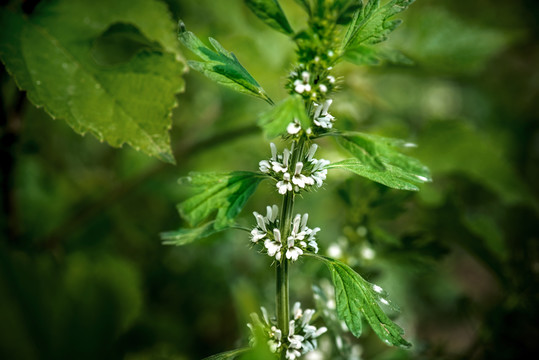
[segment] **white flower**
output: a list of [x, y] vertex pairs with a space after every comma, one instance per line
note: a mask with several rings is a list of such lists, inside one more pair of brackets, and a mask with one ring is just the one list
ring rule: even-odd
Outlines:
[[335, 77], [334, 77], [330, 75], [328, 77], [327, 75], [327, 80], [328, 80], [330, 84], [334, 84], [335, 82]]
[[259, 167], [260, 171], [264, 173], [268, 173], [271, 167], [270, 162], [266, 160], [263, 160], [259, 162]]
[[[313, 143], [310, 148], [308, 152], [307, 159], [308, 162], [312, 162], [313, 161], [313, 157], [318, 147], [318, 145]], [[315, 158], [314, 161], [316, 162]]]
[[281, 240], [281, 235], [279, 229], [275, 228], [276, 229], [273, 229], [274, 240], [267, 239], [264, 243], [264, 245], [268, 251], [268, 255], [271, 257], [275, 256], [276, 260], [280, 261], [281, 257], [281, 249], [282, 245]]
[[318, 126], [328, 129], [332, 127], [332, 123], [335, 119], [332, 115], [328, 113], [329, 106], [330, 106], [333, 100], [331, 99], [326, 100], [322, 106], [318, 104], [314, 104], [317, 108], [315, 112], [313, 122]]
[[276, 161], [277, 151], [276, 145], [274, 143], [270, 143], [270, 147], [272, 156], [271, 159], [272, 161]]
[[288, 348], [286, 354], [286, 359], [289, 360], [294, 360], [300, 356], [301, 356], [301, 354], [298, 350], [290, 348]]
[[313, 179], [302, 174], [301, 173], [302, 167], [303, 169], [303, 163], [301, 162], [296, 163], [296, 164], [294, 176], [292, 178], [292, 183], [295, 185], [299, 186], [300, 188], [304, 188], [306, 184], [307, 185], [311, 185], [315, 184]]
[[288, 164], [291, 153], [287, 148], [283, 152], [282, 159], [282, 163], [276, 160], [272, 161], [272, 165], [273, 171], [286, 173], [288, 169]]
[[277, 204], [272, 206], [268, 206], [266, 207], [267, 213], [266, 218], [266, 222], [275, 222], [276, 219], [279, 213]]
[[289, 334], [288, 338], [289, 344], [289, 348], [300, 349], [302, 348], [302, 343], [304, 339], [304, 337], [300, 335], [295, 335], [295, 321], [291, 320], [289, 324]]
[[314, 166], [312, 170], [311, 178], [316, 182], [317, 187], [321, 187], [327, 175], [327, 169], [323, 169], [330, 163], [328, 160], [323, 159], [317, 160], [313, 159], [313, 161], [311, 161], [314, 165]]
[[286, 258], [295, 261], [297, 260], [299, 256], [303, 254], [303, 250], [296, 246], [295, 245], [295, 239], [291, 236], [287, 238], [288, 242], [288, 249], [286, 253]]
[[257, 228], [254, 228], [251, 232], [251, 239], [253, 243], [257, 243], [258, 241], [266, 236], [266, 233]]
[[295, 302], [294, 306], [292, 311], [294, 315], [294, 320], [298, 320], [299, 319], [303, 316], [303, 312], [301, 308], [301, 303], [299, 302]]
[[290, 181], [290, 174], [286, 172], [285, 172], [283, 176], [283, 180], [279, 181], [276, 185], [278, 189], [278, 192], [283, 195], [288, 191], [292, 191], [293, 189], [292, 184]]
[[309, 83], [310, 74], [306, 71], [303, 71], [301, 74], [302, 79], [298, 79], [294, 81], [293, 86], [294, 84], [294, 90], [298, 93], [300, 94], [304, 92], [310, 92], [311, 90], [311, 86]]
[[258, 227], [262, 230], [265, 231], [267, 231], [266, 224], [266, 219], [260, 214], [256, 212], [253, 212], [253, 216], [254, 215], [257, 222]]
[[320, 92], [324, 93], [328, 92], [326, 91], [328, 90], [326, 85], [322, 84], [319, 85]]
[[290, 123], [287, 127], [287, 130], [288, 134], [293, 135], [297, 134], [301, 130], [301, 126], [298, 120], [296, 119], [294, 119], [294, 121]]

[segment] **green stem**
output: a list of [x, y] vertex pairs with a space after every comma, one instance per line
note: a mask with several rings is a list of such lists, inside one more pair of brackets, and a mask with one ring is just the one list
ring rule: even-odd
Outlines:
[[[283, 332], [283, 337], [288, 336], [289, 330], [289, 283], [288, 272], [289, 262], [283, 251], [281, 259], [276, 265], [276, 278], [277, 312], [276, 310], [278, 327]], [[286, 244], [286, 240], [291, 222], [290, 218], [292, 213], [294, 201], [294, 194], [288, 191], [284, 196], [280, 221], [281, 227], [281, 240], [283, 244]]]
[[[293, 214], [294, 200], [294, 192], [287, 192], [283, 199], [280, 223], [281, 240], [283, 244], [281, 259], [276, 265], [276, 305], [277, 323], [280, 330], [281, 328], [283, 339], [289, 336], [289, 323], [290, 319], [289, 308], [289, 278], [288, 273], [289, 265], [289, 261], [285, 256], [287, 244], [287, 240], [291, 227]], [[296, 145], [289, 164], [289, 170], [292, 174], [296, 163], [303, 157], [304, 145], [305, 140], [301, 138]], [[281, 360], [284, 360], [286, 355], [285, 351], [281, 351]]]

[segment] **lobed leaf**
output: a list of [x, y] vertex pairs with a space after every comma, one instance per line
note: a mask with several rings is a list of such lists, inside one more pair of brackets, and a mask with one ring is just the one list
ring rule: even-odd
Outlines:
[[407, 147], [413, 145], [400, 140], [387, 138], [358, 132], [334, 133], [339, 144], [353, 155], [356, 159], [349, 159], [333, 163], [327, 166], [328, 169], [340, 168], [351, 171], [359, 175], [374, 181], [396, 189], [416, 191], [420, 189], [415, 185], [426, 182], [431, 181], [430, 173], [428, 169], [416, 159], [405, 155], [397, 151], [394, 147]]
[[[197, 194], [178, 205], [178, 209], [181, 216], [189, 222], [193, 226], [199, 226], [208, 216], [217, 211], [213, 226], [215, 230], [220, 230], [232, 225], [235, 218], [240, 212], [248, 199], [253, 193], [264, 178], [258, 173], [250, 172], [236, 171], [225, 173], [191, 173], [187, 178], [181, 179], [194, 186]], [[198, 230], [201, 234], [206, 230]], [[186, 233], [187, 239], [190, 238]]]
[[223, 48], [221, 44], [212, 38], [209, 38], [210, 42], [215, 50], [212, 50], [205, 45], [191, 32], [186, 30], [184, 23], [180, 21], [178, 37], [181, 42], [204, 61], [187, 61], [190, 67], [202, 73], [209, 78], [220, 84], [228, 87], [240, 92], [260, 98], [273, 105], [273, 101], [267, 95], [264, 90], [240, 63], [234, 54]]
[[304, 102], [301, 96], [297, 95], [292, 95], [284, 100], [268, 111], [261, 114], [258, 120], [258, 124], [262, 127], [267, 137], [271, 139], [287, 133], [287, 126], [297, 118], [303, 129], [307, 129], [311, 124], [310, 119], [307, 115]]
[[278, 1], [276, 0], [245, 0], [246, 4], [253, 13], [268, 25], [276, 30], [288, 35], [290, 35], [294, 32], [289, 23]]
[[331, 273], [335, 291], [337, 310], [338, 315], [346, 324], [354, 336], [359, 337], [362, 332], [361, 316], [363, 316], [380, 339], [388, 344], [400, 347], [407, 348], [412, 345], [402, 337], [404, 331], [388, 317], [379, 304], [383, 304], [394, 310], [398, 309], [387, 298], [387, 293], [378, 286], [368, 282], [347, 265], [331, 258], [322, 256], [314, 255], [314, 257], [324, 261]]
[[365, 5], [356, 12], [354, 18], [348, 28], [343, 41], [342, 50], [346, 51], [347, 49], [356, 47], [360, 45], [379, 43], [387, 39], [387, 35], [397, 27], [402, 22], [399, 20], [390, 20], [390, 18], [406, 9], [414, 0], [392, 0], [383, 5], [380, 4], [380, 0], [369, 0]]
[[[83, 1], [60, 0], [52, 2], [40, 2], [32, 14], [28, 16], [2, 8], [0, 12], [2, 27], [0, 34], [0, 57], [20, 89], [26, 91], [29, 100], [35, 105], [43, 108], [54, 118], [64, 119], [79, 134], [90, 133], [113, 146], [120, 147], [126, 143], [136, 149], [169, 162], [174, 162], [171, 150], [168, 131], [171, 126], [171, 110], [177, 105], [175, 94], [182, 90], [184, 84], [181, 77], [185, 67], [173, 34], [174, 25], [164, 3], [155, 0]], [[110, 50], [115, 52], [110, 57], [102, 57]]]

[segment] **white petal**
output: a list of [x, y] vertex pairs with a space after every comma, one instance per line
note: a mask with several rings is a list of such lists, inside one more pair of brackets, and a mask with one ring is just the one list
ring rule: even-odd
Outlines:
[[277, 149], [275, 144], [274, 143], [270, 143], [270, 146], [272, 157], [271, 159], [275, 161], [276, 159], [277, 153]]
[[300, 124], [295, 122], [291, 122], [287, 127], [287, 131], [289, 134], [294, 135], [298, 133], [301, 129], [301, 128]]
[[279, 243], [283, 242], [281, 240], [281, 234], [279, 229], [275, 228], [273, 230], [275, 240]]

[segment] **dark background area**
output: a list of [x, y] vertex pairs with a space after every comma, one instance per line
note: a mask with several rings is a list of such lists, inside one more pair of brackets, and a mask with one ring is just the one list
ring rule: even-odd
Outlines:
[[[401, 17], [405, 20], [388, 42], [415, 62], [413, 66], [386, 65], [366, 68], [341, 63], [336, 70], [342, 86], [332, 106], [338, 127], [405, 139], [419, 145], [409, 152], [430, 167], [434, 181], [415, 193], [398, 191], [340, 173], [331, 174], [323, 190], [303, 196], [297, 211], [309, 211], [311, 222], [321, 227], [319, 242], [322, 253], [339, 257], [370, 281], [382, 285], [403, 311], [396, 319], [414, 345], [409, 351], [387, 347], [367, 330], [362, 338], [347, 340], [360, 346], [362, 359], [517, 359], [538, 356], [539, 188], [539, 83], [538, 2], [531, 0], [510, 1], [418, 0]], [[198, 359], [246, 344], [248, 313], [263, 305], [272, 310], [274, 285], [270, 259], [251, 250], [247, 235], [232, 231], [183, 247], [162, 246], [158, 233], [182, 226], [174, 206], [189, 194], [176, 180], [190, 171], [254, 170], [270, 149], [256, 125], [257, 114], [266, 108], [264, 103], [217, 86], [196, 72], [185, 74], [186, 91], [178, 96], [171, 133], [177, 166], [165, 164], [128, 148], [114, 149], [90, 136], [81, 137], [60, 120], [54, 120], [27, 100], [2, 66], [0, 73], [2, 96], [0, 112], [1, 213], [0, 274], [0, 359]], [[202, 39], [213, 36], [234, 53], [274, 99], [284, 98], [283, 84], [294, 57], [293, 45], [284, 37], [261, 24], [240, 1], [166, 1], [174, 18], [181, 18]], [[311, 284], [324, 284], [330, 276], [322, 265], [305, 260], [293, 267], [291, 297], [313, 307]], [[243, 224], [253, 225], [251, 213], [279, 200], [264, 183], [243, 211]], [[303, 12], [293, 1], [281, 1], [295, 29], [303, 26]], [[319, 156], [335, 160], [341, 156], [332, 141], [323, 140]]]

